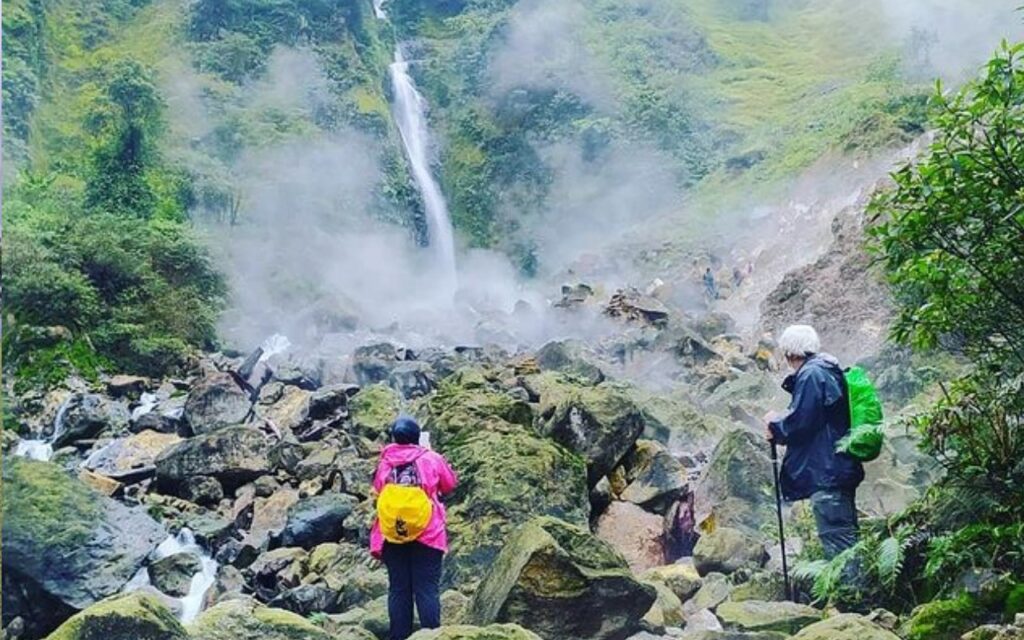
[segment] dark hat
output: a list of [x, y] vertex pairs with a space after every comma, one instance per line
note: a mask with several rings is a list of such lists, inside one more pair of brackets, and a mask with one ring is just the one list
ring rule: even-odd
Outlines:
[[393, 441], [398, 444], [417, 444], [419, 441], [421, 429], [419, 425], [413, 417], [403, 415], [398, 417], [395, 421], [391, 429], [391, 436]]

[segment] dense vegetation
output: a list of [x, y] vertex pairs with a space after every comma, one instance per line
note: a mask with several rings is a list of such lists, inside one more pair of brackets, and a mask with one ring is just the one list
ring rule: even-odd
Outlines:
[[[942, 463], [946, 474], [921, 503], [886, 522], [870, 523], [859, 546], [830, 563], [819, 562], [804, 566], [803, 575], [816, 578], [815, 595], [864, 606], [904, 608], [938, 597], [916, 616], [910, 630], [910, 638], [954, 637], [986, 618], [1009, 618], [1024, 608], [1024, 502], [1024, 353], [1021, 349], [1024, 332], [1024, 173], [1024, 44], [1003, 44], [978, 80], [950, 95], [940, 86], [931, 103], [936, 138], [923, 158], [894, 173], [895, 187], [879, 194], [871, 204], [878, 223], [872, 228], [872, 247], [882, 262], [899, 305], [894, 339], [921, 350], [943, 348], [961, 354], [972, 364], [965, 376], [944, 387], [937, 403], [907, 421], [921, 436], [922, 448]], [[854, 561], [864, 574], [860, 585], [841, 580], [843, 566]]]

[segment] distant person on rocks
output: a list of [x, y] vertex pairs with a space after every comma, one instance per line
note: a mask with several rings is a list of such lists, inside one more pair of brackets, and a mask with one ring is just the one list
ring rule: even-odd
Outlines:
[[390, 625], [390, 640], [404, 640], [412, 634], [414, 602], [422, 628], [437, 628], [441, 625], [440, 588], [443, 555], [448, 551], [445, 508], [438, 497], [453, 491], [457, 483], [456, 475], [444, 457], [425, 446], [420, 446], [421, 428], [412, 417], [400, 416], [390, 430], [391, 443], [384, 447], [373, 481], [373, 489], [378, 494], [377, 513], [370, 535], [370, 553], [386, 565], [389, 582], [388, 606]]
[[831, 559], [857, 542], [857, 514], [855, 504], [855, 490], [865, 475], [860, 462], [844, 453], [836, 453], [836, 444], [850, 429], [849, 401], [843, 371], [834, 357], [820, 352], [820, 339], [812, 327], [805, 325], [793, 325], [784, 330], [778, 344], [794, 373], [785, 378], [782, 387], [793, 396], [787, 413], [780, 415], [770, 412], [765, 417], [768, 440], [786, 446], [780, 477], [781, 491], [787, 501], [810, 499], [818, 533], [827, 558]]
[[710, 267], [708, 267], [703, 277], [703, 280], [707, 296], [711, 299], [714, 300], [718, 299], [718, 292], [715, 281], [715, 278]]

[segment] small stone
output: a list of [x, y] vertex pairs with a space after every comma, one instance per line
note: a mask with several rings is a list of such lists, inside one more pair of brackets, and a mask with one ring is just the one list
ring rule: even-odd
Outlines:
[[119, 482], [106, 476], [85, 469], [79, 470], [79, 479], [105, 496], [112, 496], [122, 489], [123, 485]]

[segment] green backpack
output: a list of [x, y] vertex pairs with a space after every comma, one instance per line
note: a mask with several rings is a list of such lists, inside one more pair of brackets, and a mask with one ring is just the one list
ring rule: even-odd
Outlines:
[[845, 453], [862, 462], [872, 461], [880, 455], [884, 438], [882, 406], [875, 389], [864, 370], [859, 367], [851, 367], [844, 372], [849, 402], [851, 424], [849, 433], [837, 442], [836, 451]]

